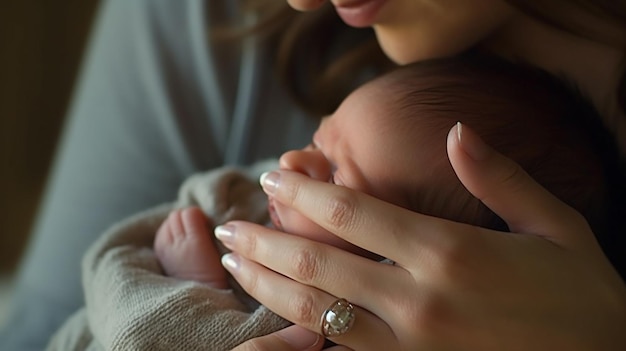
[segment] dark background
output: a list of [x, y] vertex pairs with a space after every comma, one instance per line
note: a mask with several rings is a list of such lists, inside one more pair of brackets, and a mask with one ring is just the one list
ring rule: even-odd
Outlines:
[[75, 80], [98, 0], [10, 0], [0, 1], [0, 274], [13, 271], [26, 243], [38, 205]]

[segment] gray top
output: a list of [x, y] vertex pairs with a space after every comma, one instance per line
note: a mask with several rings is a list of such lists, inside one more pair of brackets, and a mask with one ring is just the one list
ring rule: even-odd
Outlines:
[[252, 40], [244, 43], [244, 55], [238, 56], [234, 47], [211, 46], [208, 37], [211, 24], [234, 15], [236, 0], [190, 0], [180, 1], [158, 0], [109, 0], [102, 2], [73, 103], [39, 218], [18, 279], [12, 313], [7, 326], [0, 334], [0, 350], [39, 350], [44, 348], [49, 337], [69, 315], [83, 304], [80, 280], [80, 262], [86, 248], [111, 224], [131, 214], [175, 198], [178, 185], [191, 174], [226, 164], [246, 164], [259, 159], [278, 155], [286, 149], [301, 147], [308, 143], [317, 121], [307, 118], [291, 103], [273, 75], [267, 53]]

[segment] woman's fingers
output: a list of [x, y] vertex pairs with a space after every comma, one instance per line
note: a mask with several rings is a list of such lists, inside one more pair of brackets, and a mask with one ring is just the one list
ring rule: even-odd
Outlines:
[[[500, 349], [512, 341], [520, 349], [538, 349], [540, 343], [558, 349], [566, 349], [572, 345], [586, 345], [590, 348], [619, 340], [624, 324], [624, 285], [603, 256], [583, 218], [569, 207], [561, 203], [536, 183], [514, 163], [493, 151], [468, 129], [454, 127], [448, 139], [448, 150], [453, 167], [466, 187], [506, 221], [516, 234], [505, 235], [501, 233], [417, 214], [345, 188], [317, 181], [292, 172], [278, 171], [265, 176], [262, 181], [265, 190], [278, 201], [299, 211], [324, 228], [357, 245], [396, 261], [400, 267], [388, 266], [367, 260], [329, 246], [248, 223], [234, 222], [227, 225], [235, 228], [229, 245], [222, 234], [220, 238], [236, 253], [225, 260], [225, 265], [246, 291], [260, 302], [287, 319], [311, 331], [320, 332], [322, 313], [338, 298], [345, 298], [357, 306], [354, 328], [334, 341], [356, 350], [417, 349]], [[541, 338], [527, 338], [539, 334]]]
[[[225, 255], [223, 261], [226, 268], [246, 291], [261, 303], [282, 317], [313, 332], [321, 333], [322, 323], [321, 319], [324, 312], [339, 298], [328, 293], [313, 287], [303, 285], [236, 254]], [[355, 306], [355, 318], [353, 326], [346, 334], [330, 339], [339, 344], [344, 345], [356, 350], [373, 350], [394, 349], [395, 338], [390, 328], [383, 320], [359, 306]]]
[[294, 325], [273, 333], [247, 341], [233, 349], [233, 351], [320, 351], [323, 345], [323, 339], [320, 335], [295, 325]]
[[[393, 285], [397, 285], [397, 281], [409, 281], [409, 272], [401, 268], [379, 263], [341, 250], [334, 247], [322, 244], [251, 223], [236, 221], [216, 228], [216, 234], [226, 247], [244, 257], [280, 274], [304, 285], [309, 292], [309, 287], [324, 290], [328, 295], [338, 297], [349, 297], [351, 301], [382, 316], [389, 308], [379, 297], [392, 294], [386, 287]], [[254, 291], [259, 283], [266, 283], [261, 280], [246, 283]], [[246, 277], [257, 280], [257, 276], [246, 273]], [[258, 298], [257, 294], [266, 293], [261, 290], [250, 294]], [[277, 295], [270, 284], [268, 293]], [[363, 279], [369, 276], [373, 279]], [[268, 275], [271, 280], [273, 275]]]
[[459, 179], [470, 192], [504, 220], [512, 232], [540, 235], [559, 243], [570, 242], [581, 238], [567, 237], [569, 233], [578, 233], [581, 226], [587, 226], [586, 222], [580, 214], [559, 200], [537, 183], [518, 165], [511, 160], [496, 152], [488, 146], [468, 127], [459, 123], [449, 131], [447, 147], [449, 159]]
[[[433, 217], [418, 214], [359, 192], [347, 188], [316, 180], [296, 172], [277, 170], [263, 175], [260, 180], [264, 190], [277, 201], [298, 211], [330, 232], [360, 247], [395, 261], [401, 266], [415, 265], [416, 257], [424, 248], [442, 243], [441, 233], [461, 232], [467, 230], [467, 226]], [[408, 237], [405, 233], [412, 233]], [[381, 246], [381, 239], [385, 244]]]

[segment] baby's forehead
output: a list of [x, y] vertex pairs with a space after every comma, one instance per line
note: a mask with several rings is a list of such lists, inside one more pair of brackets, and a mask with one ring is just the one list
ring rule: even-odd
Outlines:
[[332, 118], [337, 120], [341, 126], [345, 128], [358, 125], [360, 130], [366, 131], [368, 136], [380, 137], [391, 134], [407, 143], [412, 144], [415, 138], [423, 138], [423, 119], [427, 115], [421, 113], [419, 108], [412, 104], [406, 105], [406, 90], [399, 85], [395, 85], [396, 82], [387, 80], [376, 80], [363, 86], [351, 94]]
[[397, 79], [391, 79], [384, 77], [386, 78], [379, 78], [364, 84], [351, 93], [343, 102], [351, 108], [361, 108], [365, 112], [378, 110], [378, 108], [393, 109], [395, 104], [394, 102], [401, 92], [400, 83]]
[[373, 128], [378, 128], [390, 122], [393, 118], [395, 108], [391, 102], [388, 92], [376, 85], [365, 85], [355, 91], [346, 98], [335, 113], [331, 116], [335, 124], [344, 128], [357, 126], [368, 129]]

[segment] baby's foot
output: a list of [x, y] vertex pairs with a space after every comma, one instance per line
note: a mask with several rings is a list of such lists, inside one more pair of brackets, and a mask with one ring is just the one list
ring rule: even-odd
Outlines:
[[220, 256], [212, 240], [208, 227], [208, 221], [203, 212], [197, 207], [173, 210], [168, 217], [161, 225], [157, 232], [154, 244], [156, 254], [166, 274], [173, 277], [205, 283], [215, 288], [227, 288], [226, 273], [220, 262]]

